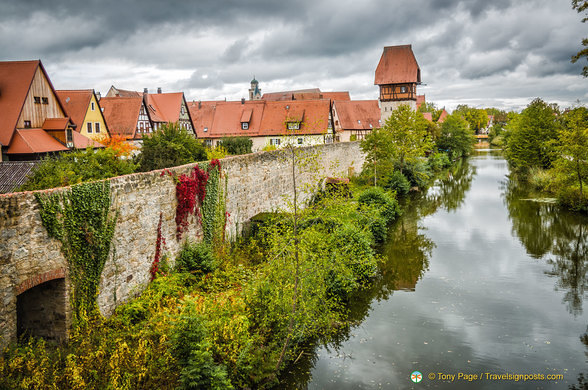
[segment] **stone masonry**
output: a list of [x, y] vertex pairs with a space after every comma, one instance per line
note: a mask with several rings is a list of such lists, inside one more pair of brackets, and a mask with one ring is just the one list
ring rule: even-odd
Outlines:
[[[154, 257], [159, 218], [162, 214], [162, 234], [166, 241], [166, 252], [172, 260], [179, 252], [182, 243], [176, 240], [175, 210], [177, 205], [174, 179], [160, 171], [133, 174], [109, 179], [111, 184], [112, 209], [119, 212], [109, 259], [104, 268], [99, 289], [98, 304], [103, 315], [111, 315], [118, 304], [141, 293], [150, 280], [149, 270]], [[44, 283], [63, 279], [65, 288], [58, 302], [67, 302], [64, 310], [66, 327], [71, 323], [67, 293], [70, 287], [67, 272], [67, 264], [60, 250], [60, 242], [49, 237], [41, 222], [38, 205], [32, 192], [0, 194], [0, 303], [0, 345], [16, 340], [17, 331], [17, 296]], [[223, 177], [222, 183], [226, 188], [226, 209], [229, 215], [226, 227], [226, 237], [233, 238], [239, 234], [244, 224], [257, 214], [285, 207], [292, 201], [292, 155], [287, 149], [225, 158], [221, 162]], [[302, 203], [324, 178], [330, 176], [346, 177], [352, 172], [359, 173], [365, 160], [357, 142], [313, 146], [296, 149], [296, 179]], [[183, 238], [200, 239], [202, 231], [193, 218]], [[195, 163], [168, 169], [176, 175], [190, 172]], [[53, 189], [46, 192], [59, 191], [63, 189]], [[27, 308], [19, 307], [21, 312]]]

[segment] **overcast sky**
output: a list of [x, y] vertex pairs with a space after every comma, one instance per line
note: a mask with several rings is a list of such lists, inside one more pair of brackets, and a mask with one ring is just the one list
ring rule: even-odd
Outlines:
[[239, 99], [245, 96], [254, 74], [263, 92], [319, 87], [324, 91], [348, 90], [353, 99], [378, 99], [378, 87], [373, 85], [375, 68], [385, 45], [411, 44], [421, 69], [423, 85], [417, 92], [426, 94], [426, 99], [452, 110], [457, 104], [519, 109], [536, 96], [568, 107], [578, 100], [588, 104], [588, 80], [579, 76], [584, 63], [570, 64], [570, 57], [580, 49], [581, 38], [588, 36], [588, 23], [581, 23], [581, 16], [571, 9], [570, 0], [410, 0], [315, 0], [293, 1], [259, 0], [200, 0], [196, 1], [114, 0], [90, 1], [68, 0], [0, 0], [0, 60], [42, 59], [56, 89], [94, 89], [104, 94], [110, 86], [141, 91], [146, 87], [153, 91], [159, 86], [165, 91], [184, 91], [188, 100]]

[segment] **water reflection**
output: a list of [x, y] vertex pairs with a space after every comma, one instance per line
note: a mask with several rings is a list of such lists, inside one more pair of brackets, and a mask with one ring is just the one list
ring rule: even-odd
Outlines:
[[513, 233], [518, 237], [530, 256], [539, 259], [544, 258], [551, 267], [547, 274], [558, 279], [556, 283], [556, 289], [566, 291], [563, 299], [568, 311], [575, 316], [582, 314], [583, 299], [588, 283], [587, 275], [588, 265], [588, 217], [568, 212], [554, 204], [534, 201], [533, 196], [524, 186], [512, 177], [504, 182], [504, 198], [512, 224]]

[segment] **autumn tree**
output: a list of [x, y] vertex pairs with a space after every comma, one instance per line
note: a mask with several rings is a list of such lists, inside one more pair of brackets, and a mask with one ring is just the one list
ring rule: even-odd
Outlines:
[[460, 114], [469, 124], [471, 129], [478, 133], [480, 129], [485, 128], [488, 123], [488, 114], [486, 110], [482, 109], [473, 108], [466, 105], [458, 105], [454, 112]]

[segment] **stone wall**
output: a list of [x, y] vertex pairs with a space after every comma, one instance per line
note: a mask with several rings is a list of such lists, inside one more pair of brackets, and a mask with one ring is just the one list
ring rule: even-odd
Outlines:
[[[99, 291], [98, 304], [103, 314], [110, 315], [118, 304], [140, 293], [150, 281], [150, 269], [154, 256], [159, 218], [162, 217], [162, 235], [166, 241], [166, 252], [172, 260], [179, 252], [182, 244], [175, 239], [176, 228], [175, 219], [176, 204], [174, 180], [162, 170], [128, 175], [110, 179], [111, 186], [112, 208], [119, 212], [111, 249], [111, 255], [103, 271]], [[42, 283], [65, 276], [65, 289], [70, 289], [67, 275], [67, 264], [60, 251], [60, 243], [55, 239], [49, 238], [40, 218], [38, 205], [32, 192], [0, 195], [0, 302], [0, 345], [16, 338], [17, 295]], [[288, 151], [281, 150], [225, 158], [221, 162], [226, 188], [226, 209], [230, 215], [226, 228], [227, 237], [236, 237], [249, 219], [260, 213], [284, 207], [292, 200], [292, 156]], [[350, 171], [360, 172], [364, 159], [357, 142], [314, 146], [296, 149], [297, 172], [296, 177], [301, 202], [306, 200], [319, 181], [328, 176], [348, 176]], [[193, 218], [183, 238], [201, 239], [202, 232]], [[189, 172], [195, 164], [168, 169], [176, 175]], [[66, 323], [69, 324], [70, 312], [66, 309]]]

